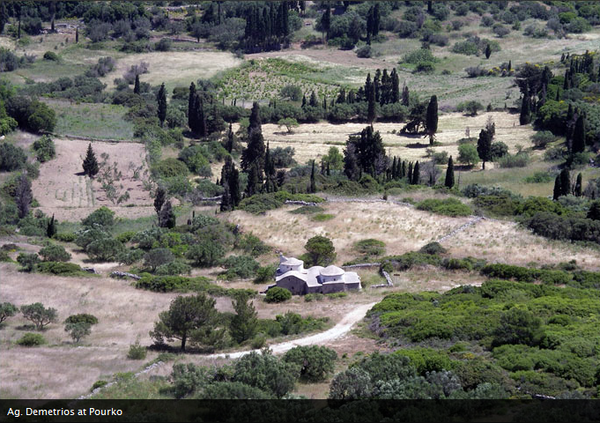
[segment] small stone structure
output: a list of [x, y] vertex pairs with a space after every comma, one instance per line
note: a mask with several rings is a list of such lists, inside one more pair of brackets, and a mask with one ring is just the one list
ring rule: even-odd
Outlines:
[[304, 269], [304, 261], [291, 257], [290, 258], [280, 255], [280, 263], [276, 273], [276, 284], [269, 286], [271, 288], [276, 286], [288, 289], [292, 294], [303, 295], [311, 293], [320, 293], [325, 294], [355, 290], [361, 290], [361, 283], [360, 278], [356, 272], [347, 272], [337, 266], [331, 265], [326, 267], [318, 266], [314, 266], [308, 269]]

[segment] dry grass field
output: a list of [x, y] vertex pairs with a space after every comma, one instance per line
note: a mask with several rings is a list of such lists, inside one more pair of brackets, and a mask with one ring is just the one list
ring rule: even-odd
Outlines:
[[[466, 116], [460, 113], [449, 113], [440, 115], [439, 120], [438, 132], [436, 136], [437, 144], [431, 148], [436, 152], [445, 151], [456, 159], [458, 155], [458, 140], [465, 137], [465, 131], [469, 127], [471, 137], [477, 137], [481, 129], [485, 127], [488, 118], [492, 119], [496, 126], [496, 132], [495, 141], [504, 142], [509, 148], [509, 152], [513, 154], [517, 152], [517, 145], [527, 148], [532, 147], [530, 137], [534, 132], [531, 125], [519, 126], [519, 115], [502, 112], [489, 112], [480, 114], [474, 117]], [[293, 134], [288, 134], [285, 129], [273, 124], [266, 124], [262, 125], [265, 141], [269, 141], [271, 148], [292, 146], [296, 151], [295, 158], [299, 163], [306, 163], [313, 159], [317, 159], [326, 154], [331, 146], [335, 146], [342, 151], [350, 134], [359, 134], [367, 125], [362, 123], [351, 123], [336, 125], [324, 123], [303, 124], [293, 130]], [[400, 156], [404, 160], [414, 161], [419, 160], [427, 160], [426, 148], [430, 146], [428, 139], [421, 136], [412, 136], [399, 133], [404, 123], [374, 123], [374, 129], [380, 133], [389, 156]], [[487, 169], [493, 167], [488, 164]]]
[[[296, 256], [304, 253], [304, 245], [308, 239], [316, 235], [323, 235], [332, 239], [337, 252], [336, 265], [358, 257], [352, 249], [353, 244], [361, 239], [374, 238], [386, 243], [388, 256], [417, 250], [424, 245], [440, 238], [469, 221], [470, 217], [454, 218], [442, 216], [391, 203], [331, 203], [323, 206], [328, 214], [334, 214], [334, 218], [324, 222], [313, 222], [307, 215], [293, 215], [288, 212], [297, 207], [291, 206], [268, 212], [263, 216], [250, 216], [242, 211], [235, 211], [230, 216], [230, 221], [240, 225], [243, 231], [252, 232], [269, 244], [289, 255]], [[600, 269], [600, 251], [560, 242], [555, 242], [532, 234], [515, 223], [506, 221], [484, 220], [445, 240], [442, 244], [455, 257], [473, 256], [495, 262], [525, 265], [532, 262], [538, 265], [564, 262], [574, 259], [584, 268]]]
[[[49, 215], [54, 214], [58, 220], [76, 221], [82, 219], [100, 206], [110, 206], [119, 217], [134, 218], [153, 214], [152, 200], [142, 181], [146, 168], [144, 145], [136, 143], [121, 143], [93, 142], [92, 146], [99, 162], [102, 162], [102, 154], [109, 154], [108, 163], [112, 166], [117, 162], [117, 168], [122, 174], [122, 178], [114, 183], [117, 192], [122, 194], [128, 191], [130, 198], [118, 206], [108, 198], [97, 178], [93, 182], [87, 177], [79, 174], [82, 170], [82, 164], [89, 142], [84, 140], [64, 139], [55, 139], [57, 154], [56, 158], [40, 166], [40, 177], [33, 181], [32, 185], [34, 196], [40, 204], [40, 210]], [[133, 178], [134, 169], [143, 166], [138, 179]]]

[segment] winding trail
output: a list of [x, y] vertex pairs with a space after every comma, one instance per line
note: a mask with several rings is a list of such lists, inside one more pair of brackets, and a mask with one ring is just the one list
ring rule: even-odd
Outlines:
[[[269, 347], [274, 354], [281, 354], [286, 352], [295, 347], [300, 346], [318, 345], [330, 341], [334, 340], [349, 332], [353, 325], [365, 317], [367, 311], [373, 307], [376, 303], [371, 303], [356, 307], [354, 310], [344, 316], [341, 321], [332, 328], [326, 331], [291, 341], [270, 345]], [[253, 351], [260, 352], [260, 350], [250, 350], [230, 353], [221, 353], [203, 356], [207, 358], [239, 358]]]

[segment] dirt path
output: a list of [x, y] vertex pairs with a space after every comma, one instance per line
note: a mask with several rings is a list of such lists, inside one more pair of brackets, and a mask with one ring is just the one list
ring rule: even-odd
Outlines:
[[[269, 347], [274, 354], [281, 354], [286, 352], [297, 346], [319, 345], [336, 339], [349, 332], [353, 325], [365, 317], [367, 311], [373, 307], [376, 303], [369, 303], [371, 304], [362, 305], [356, 308], [352, 311], [344, 316], [340, 322], [332, 328], [324, 332], [287, 342], [271, 345]], [[250, 350], [231, 353], [222, 353], [205, 356], [207, 358], [239, 358], [253, 351], [260, 351], [258, 350]]]

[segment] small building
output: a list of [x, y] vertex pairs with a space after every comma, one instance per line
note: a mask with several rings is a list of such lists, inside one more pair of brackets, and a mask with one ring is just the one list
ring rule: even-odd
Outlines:
[[296, 258], [280, 255], [280, 263], [276, 273], [276, 284], [269, 286], [269, 288], [276, 286], [288, 289], [292, 294], [301, 295], [312, 293], [319, 293], [326, 294], [338, 292], [343, 292], [351, 290], [361, 290], [361, 283], [360, 278], [356, 272], [347, 272], [337, 266], [331, 265], [326, 267], [318, 266], [314, 266], [308, 269], [304, 269], [304, 262]]

